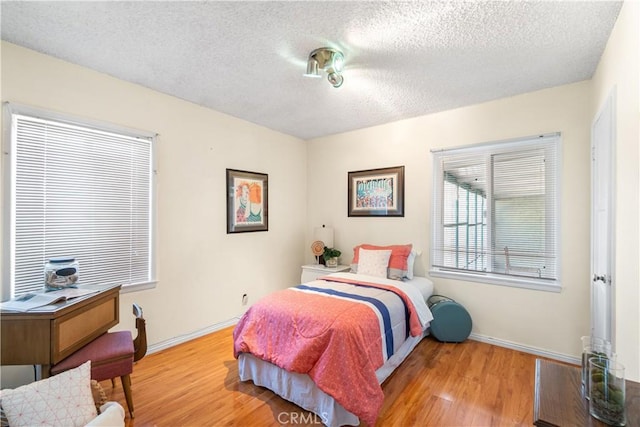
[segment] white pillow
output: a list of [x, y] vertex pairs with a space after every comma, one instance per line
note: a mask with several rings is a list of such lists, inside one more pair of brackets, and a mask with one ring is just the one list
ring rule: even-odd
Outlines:
[[414, 275], [414, 269], [415, 259], [417, 255], [416, 251], [412, 249], [407, 259], [407, 272], [405, 276], [408, 279], [413, 279]]
[[357, 275], [358, 274], [387, 278], [387, 270], [392, 250], [368, 250], [360, 248], [359, 251]]
[[6, 389], [1, 391], [2, 405], [11, 427], [30, 426], [38, 425], [45, 426], [84, 426], [98, 415], [92, 395], [90, 380], [91, 368], [90, 360], [79, 367], [63, 372], [55, 376], [28, 384], [15, 389]]

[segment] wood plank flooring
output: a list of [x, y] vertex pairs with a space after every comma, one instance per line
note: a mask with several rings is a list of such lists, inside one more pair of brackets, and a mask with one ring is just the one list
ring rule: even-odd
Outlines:
[[[533, 421], [534, 370], [536, 356], [479, 342], [468, 340], [459, 344], [445, 344], [428, 337], [421, 342], [404, 362], [383, 385], [385, 400], [377, 426], [531, 426]], [[320, 426], [321, 420], [268, 390], [239, 380], [236, 361], [232, 354], [232, 327], [230, 327], [169, 349], [147, 356], [137, 363], [131, 376], [135, 409], [135, 419], [126, 418], [126, 427], [167, 426]], [[118, 401], [126, 408], [121, 384], [117, 379], [115, 389], [108, 380], [102, 384], [109, 399]]]

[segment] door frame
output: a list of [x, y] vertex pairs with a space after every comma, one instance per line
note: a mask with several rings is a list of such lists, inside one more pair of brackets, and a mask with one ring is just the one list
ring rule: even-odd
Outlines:
[[605, 114], [609, 115], [610, 127], [609, 139], [611, 143], [609, 149], [608, 194], [608, 238], [608, 262], [610, 271], [607, 272], [609, 284], [609, 295], [610, 299], [608, 308], [609, 314], [609, 339], [612, 343], [612, 346], [615, 350], [615, 332], [616, 328], [615, 319], [615, 288], [615, 258], [616, 239], [615, 226], [615, 207], [616, 195], [615, 191], [616, 163], [616, 87], [614, 86], [599, 108], [591, 124], [591, 156], [590, 160], [591, 172], [591, 202], [590, 211], [591, 215], [590, 228], [590, 312], [590, 332], [592, 336], [595, 328], [595, 318], [594, 314], [596, 293], [594, 283], [594, 275], [603, 273], [594, 271], [595, 252], [594, 248], [595, 232], [595, 212], [594, 191], [595, 175], [594, 171], [595, 161], [595, 129], [597, 121]]

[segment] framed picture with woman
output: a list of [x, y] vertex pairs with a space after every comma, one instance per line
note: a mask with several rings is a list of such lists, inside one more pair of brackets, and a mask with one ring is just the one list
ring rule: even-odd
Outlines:
[[226, 169], [227, 201], [227, 233], [251, 232], [256, 231], [268, 231], [268, 175], [260, 173], [231, 169]]

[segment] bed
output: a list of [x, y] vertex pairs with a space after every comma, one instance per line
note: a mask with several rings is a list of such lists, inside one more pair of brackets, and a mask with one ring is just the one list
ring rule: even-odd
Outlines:
[[252, 306], [242, 317], [234, 330], [234, 355], [238, 360], [239, 376], [242, 381], [252, 380], [256, 385], [266, 387], [282, 397], [315, 414], [318, 420], [327, 426], [358, 425], [361, 420], [374, 426], [384, 399], [380, 384], [399, 366], [427, 333], [429, 323], [433, 318], [425, 300], [433, 293], [433, 284], [428, 278], [416, 277], [393, 280], [361, 271], [357, 273], [334, 273], [304, 284], [273, 293]]

